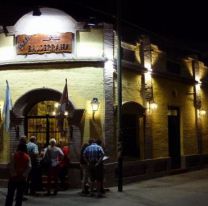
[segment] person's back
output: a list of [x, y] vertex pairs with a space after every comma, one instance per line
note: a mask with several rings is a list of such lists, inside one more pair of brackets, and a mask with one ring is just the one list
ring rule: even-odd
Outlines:
[[35, 141], [36, 141], [36, 137], [34, 136], [32, 136], [31, 135], [30, 140], [27, 144], [27, 149], [28, 153], [30, 156], [33, 162], [33, 158], [35, 162], [39, 154], [38, 146]]
[[26, 144], [21, 143], [21, 144], [18, 145], [18, 148], [14, 155], [10, 164], [10, 177], [8, 183], [8, 190], [6, 199], [5, 206], [12, 206], [15, 192], [16, 190], [16, 199], [15, 197], [16, 202], [16, 206], [21, 206], [22, 204], [23, 195], [25, 188], [26, 183], [26, 179], [30, 170], [31, 166], [31, 163], [29, 155], [27, 153], [27, 149]]
[[28, 152], [30, 155], [34, 154], [38, 154], [38, 146], [33, 142], [28, 142], [27, 144]]
[[65, 146], [67, 145], [63, 146], [62, 147], [61, 149], [64, 155], [63, 158], [61, 158], [59, 165], [59, 174], [60, 184], [61, 182], [60, 187], [64, 190], [66, 190], [68, 187], [68, 180], [67, 182], [68, 171], [70, 164], [70, 151], [69, 146]]
[[14, 156], [14, 166], [15, 176], [21, 178], [26, 178], [28, 170], [28, 166], [29, 158], [28, 154], [25, 154], [27, 153], [21, 151], [17, 151]]
[[49, 151], [49, 155], [51, 160], [52, 167], [54, 167], [58, 165], [60, 161], [61, 157], [62, 159], [64, 155], [61, 149], [62, 148], [60, 148], [56, 146], [49, 146], [47, 150], [48, 153]]
[[102, 159], [104, 155], [104, 151], [103, 151], [102, 147], [97, 144], [96, 144], [94, 140], [90, 140], [93, 142], [84, 150], [84, 157], [86, 160], [89, 166], [89, 171], [91, 182], [90, 188], [91, 192], [91, 195], [95, 195], [93, 194], [94, 188], [94, 184], [96, 181], [97, 195], [99, 198], [101, 195], [101, 188], [102, 174], [102, 170], [101, 165]]
[[50, 195], [52, 184], [51, 185], [51, 180], [55, 181], [54, 182], [53, 186], [54, 191], [54, 195], [56, 195], [58, 191], [58, 178], [59, 168], [59, 164], [64, 155], [61, 149], [62, 148], [57, 147], [56, 145], [56, 141], [53, 137], [51, 140], [50, 138], [50, 145], [46, 150], [45, 156], [47, 156], [51, 161], [51, 165], [48, 170], [47, 179], [47, 195]]
[[69, 156], [70, 154], [70, 150], [69, 146], [64, 146], [63, 145], [62, 150], [64, 154], [64, 156]]
[[[30, 193], [31, 195], [35, 195], [37, 190], [42, 188], [42, 177], [40, 167], [39, 154], [38, 145], [36, 143], [36, 137], [31, 135], [30, 140], [27, 144], [27, 150], [29, 155], [31, 159], [32, 167], [31, 171], [29, 175], [28, 182], [28, 189], [26, 190], [30, 189]], [[27, 191], [26, 191], [27, 193], [29, 192]]]
[[100, 159], [104, 154], [104, 152], [101, 146], [100, 146], [95, 143], [93, 143], [89, 145], [84, 151], [84, 156], [87, 160], [89, 162], [96, 162], [100, 160]]

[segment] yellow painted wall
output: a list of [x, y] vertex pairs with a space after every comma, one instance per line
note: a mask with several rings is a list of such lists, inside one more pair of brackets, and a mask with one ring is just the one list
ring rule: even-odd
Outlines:
[[[103, 73], [102, 68], [85, 67], [81, 68], [59, 69], [55, 69], [52, 67], [47, 69], [41, 68], [37, 66], [32, 68], [31, 70], [29, 65], [27, 69], [12, 70], [8, 70], [0, 71], [1, 81], [0, 87], [0, 91], [4, 94], [5, 90], [5, 81], [8, 80], [11, 89], [12, 97], [14, 103], [21, 95], [30, 90], [37, 88], [41, 88], [43, 87], [48, 88], [52, 88], [58, 90], [62, 92], [65, 82], [65, 80], [67, 77], [68, 83], [69, 96], [78, 108], [82, 108], [86, 106], [86, 99], [89, 98], [94, 97], [95, 95], [99, 98], [101, 98], [103, 94]], [[88, 89], [86, 93], [86, 88]]]
[[[157, 104], [158, 104], [158, 108], [151, 112], [152, 122], [153, 149], [153, 158], [166, 157], [169, 155], [168, 146], [168, 106], [174, 106], [179, 107], [180, 111], [180, 115], [181, 145], [181, 155], [188, 155], [197, 153], [197, 142], [195, 124], [195, 111], [193, 103], [193, 94], [189, 94], [194, 91], [191, 85], [175, 81], [170, 80], [163, 78], [153, 77], [154, 99]], [[141, 86], [141, 75], [135, 72], [124, 70], [123, 73], [123, 102], [128, 101], [134, 101], [142, 105], [143, 105], [143, 102], [140, 90]], [[204, 138], [204, 143], [208, 144], [206, 135]], [[204, 127], [204, 134], [208, 132], [206, 130]]]
[[15, 44], [15, 40], [14, 36], [7, 36], [3, 33], [0, 34], [0, 64], [7, 64], [21, 62], [32, 62], [49, 61], [55, 61], [55, 60], [59, 61], [73, 59], [81, 59], [102, 58], [104, 54], [103, 50], [104, 44], [103, 29], [99, 28], [100, 29], [91, 29], [83, 31], [78, 31], [76, 35], [76, 38], [73, 45], [74, 45], [73, 53], [67, 53], [63, 54], [55, 53], [51, 53], [39, 55], [40, 54], [24, 55], [17, 55], [16, 52]]
[[103, 57], [103, 30], [101, 29], [89, 29], [91, 30], [82, 31], [78, 32], [77, 37], [77, 56], [80, 57], [86, 58], [86, 57], [90, 58], [97, 57]]
[[[27, 92], [33, 89], [40, 88], [44, 87], [54, 89], [62, 92], [65, 84], [66, 77], [68, 81], [68, 91], [70, 99], [77, 109], [85, 109], [84, 131], [83, 132], [84, 138], [88, 139], [90, 136], [90, 122], [92, 118], [92, 114], [90, 102], [93, 97], [97, 97], [99, 99], [100, 103], [99, 111], [97, 112], [95, 117], [100, 121], [100, 130], [102, 130], [104, 109], [104, 103], [103, 72], [103, 68], [88, 67], [78, 68], [74, 68], [56, 69], [51, 67], [46, 69], [35, 66], [29, 66], [23, 69], [16, 67], [20, 70], [8, 70], [0, 71], [0, 90], [1, 92], [0, 101], [4, 101], [4, 96], [6, 84], [5, 81], [8, 80], [10, 87], [13, 105], [17, 99]], [[102, 132], [98, 133], [102, 135]]]
[[13, 45], [14, 45], [14, 37], [12, 36], [7, 36], [3, 33], [1, 33], [0, 36], [0, 62], [7, 61], [14, 59], [16, 54], [15, 53], [15, 49]]
[[168, 110], [168, 106], [175, 106], [179, 107], [180, 111], [180, 118], [181, 140], [181, 155], [196, 154], [197, 152], [197, 144], [195, 124], [195, 116], [193, 102], [193, 95], [188, 93], [193, 91], [192, 86], [182, 83], [165, 79], [159, 78], [154, 78], [153, 82], [154, 88], [154, 94], [155, 100], [158, 104], [158, 108], [153, 114], [153, 138], [154, 136], [153, 145], [153, 151], [154, 157], [163, 157], [168, 155], [168, 119], [167, 114]]
[[5, 132], [3, 130], [3, 125], [0, 125], [0, 131], [1, 135], [0, 136], [1, 136], [0, 143], [0, 163], [8, 163], [10, 154], [9, 153], [8, 151], [10, 151], [9, 143], [10, 139], [9, 135]]
[[[128, 70], [123, 70], [122, 79], [122, 99], [123, 103], [130, 101], [133, 101], [138, 103], [139, 104], [144, 106], [143, 103], [143, 99], [141, 93], [141, 74], [140, 74], [137, 72], [132, 71]], [[141, 129], [140, 129], [138, 135], [138, 139], [140, 150], [140, 159], [144, 159], [144, 131]], [[143, 128], [144, 124], [143, 119], [141, 118], [137, 120], [140, 128]]]
[[122, 101], [124, 102], [129, 101], [134, 101], [142, 105], [143, 103], [143, 102], [140, 90], [141, 88], [141, 75], [140, 75], [136, 72], [133, 71], [123, 70], [122, 79], [122, 93], [123, 97]]
[[202, 144], [203, 146], [202, 151], [205, 155], [206, 154], [208, 153], [208, 100], [207, 102], [208, 94], [208, 89], [205, 87], [204, 86], [201, 90], [202, 106], [203, 109], [206, 110], [206, 115], [200, 117], [202, 125]]

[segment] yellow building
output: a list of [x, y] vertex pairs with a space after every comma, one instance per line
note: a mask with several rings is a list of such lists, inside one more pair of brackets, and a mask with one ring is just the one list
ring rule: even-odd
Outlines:
[[[48, 142], [50, 137], [55, 137], [60, 144], [69, 145], [71, 150], [71, 159], [74, 165], [70, 172], [76, 185], [79, 180], [78, 164], [80, 148], [83, 143], [88, 141], [90, 137], [101, 139], [110, 158], [106, 164], [106, 178], [110, 185], [114, 182], [117, 165], [117, 130], [116, 126], [117, 116], [117, 74], [115, 62], [116, 58], [116, 35], [111, 24], [101, 23], [93, 25], [88, 22], [78, 22], [66, 13], [57, 9], [47, 8], [40, 8], [41, 15], [37, 16], [30, 12], [24, 15], [13, 25], [1, 30], [0, 37], [0, 110], [2, 115], [6, 102], [4, 95], [6, 91], [6, 80], [10, 88], [12, 104], [9, 120], [11, 125], [8, 130], [4, 130], [5, 120], [1, 116], [0, 151], [0, 162], [2, 166], [8, 163], [11, 155], [15, 150], [19, 140], [22, 135], [30, 136], [35, 134], [40, 148], [44, 147]], [[206, 112], [208, 106], [206, 102], [208, 98], [206, 85], [207, 77], [207, 67], [195, 57], [186, 57], [171, 61], [165, 51], [160, 50], [159, 46], [150, 42], [147, 36], [142, 36], [134, 45], [127, 42], [122, 42], [122, 125], [122, 131], [124, 166], [124, 177], [149, 177], [166, 174], [175, 169], [183, 169], [201, 166], [207, 162], [208, 144], [208, 120]], [[66, 78], [67, 82], [70, 106], [65, 116], [63, 132], [59, 128], [57, 114], [60, 100], [65, 83]], [[92, 110], [92, 102], [97, 103], [99, 107], [96, 111]]]

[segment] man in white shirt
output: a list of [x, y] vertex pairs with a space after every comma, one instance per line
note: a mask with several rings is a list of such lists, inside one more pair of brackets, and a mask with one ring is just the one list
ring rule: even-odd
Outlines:
[[55, 181], [54, 182], [54, 195], [56, 195], [58, 191], [58, 183], [59, 165], [60, 161], [64, 156], [63, 152], [60, 148], [56, 146], [56, 141], [53, 137], [51, 140], [50, 138], [50, 144], [47, 149], [45, 155], [46, 156], [51, 160], [51, 165], [48, 170], [47, 179], [47, 195], [50, 195], [51, 191], [51, 180]]

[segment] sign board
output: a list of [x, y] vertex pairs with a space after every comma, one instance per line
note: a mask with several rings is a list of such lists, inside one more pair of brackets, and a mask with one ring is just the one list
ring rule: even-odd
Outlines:
[[65, 32], [67, 33], [60, 33], [53, 35], [44, 34], [24, 35], [18, 35], [16, 38], [16, 50], [18, 55], [38, 54], [51, 53], [71, 53], [72, 51], [73, 33], [69, 32]]

